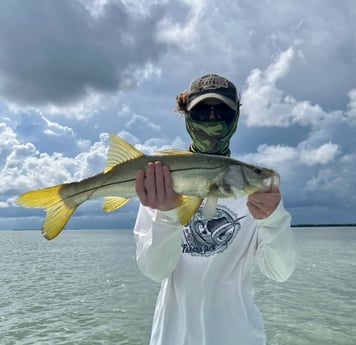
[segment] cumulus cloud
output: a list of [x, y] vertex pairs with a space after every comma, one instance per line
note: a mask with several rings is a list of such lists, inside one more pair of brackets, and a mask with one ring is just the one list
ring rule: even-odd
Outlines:
[[21, 114], [16, 127], [18, 133], [34, 137], [43, 133], [49, 136], [73, 136], [74, 134], [73, 129], [67, 126], [61, 124], [57, 122], [49, 120], [48, 118], [40, 113], [36, 112]]
[[100, 137], [100, 141], [93, 144], [89, 149], [89, 151], [81, 153], [73, 157], [69, 157], [57, 152], [50, 154], [44, 152], [40, 152], [32, 143], [22, 143], [15, 138], [12, 142], [12, 147], [11, 151], [6, 157], [0, 173], [0, 193], [5, 195], [30, 189], [34, 189], [46, 186], [63, 183], [75, 180], [80, 180], [99, 172], [104, 168], [106, 159], [108, 135], [104, 134]]
[[352, 154], [345, 157], [345, 156], [334, 164], [326, 165], [313, 174], [306, 182], [305, 187], [305, 191], [309, 196], [312, 195], [311, 202], [317, 200], [316, 204], [318, 203], [328, 206], [331, 213], [335, 212], [338, 210], [343, 209], [351, 212], [350, 216], [354, 216], [354, 208], [356, 204], [356, 196], [354, 192], [355, 188], [354, 175], [354, 162], [356, 155]]
[[264, 144], [259, 146], [256, 153], [252, 153], [243, 155], [242, 159], [248, 161], [252, 161], [260, 165], [276, 168], [278, 170], [287, 164], [295, 169], [295, 165], [299, 165], [300, 169], [303, 165], [311, 166], [316, 165], [325, 165], [335, 161], [336, 157], [340, 150], [339, 145], [329, 142], [317, 147], [306, 149], [302, 143], [296, 147], [281, 145], [268, 145]]
[[53, 152], [61, 152], [65, 154], [71, 153], [76, 154], [80, 149], [81, 140], [78, 139], [72, 127], [67, 125], [62, 124], [49, 118], [42, 113], [35, 111], [30, 111], [32, 112], [12, 114], [12, 121], [6, 121], [7, 125], [12, 128], [16, 133], [18, 140], [22, 142], [31, 142], [42, 152], [46, 152], [50, 154]]
[[339, 145], [328, 142], [330, 143], [326, 143], [315, 149], [305, 150], [303, 149], [300, 156], [301, 162], [310, 165], [320, 164], [324, 165], [334, 161], [336, 157], [335, 157], [339, 151]]
[[[273, 168], [280, 172], [285, 205], [293, 214], [301, 216], [293, 222], [312, 219], [323, 223], [325, 214], [342, 222], [355, 216], [349, 205], [355, 205], [354, 153], [356, 144], [356, 87], [354, 78], [356, 43], [356, 7], [349, 1], [338, 3], [332, 0], [324, 0], [322, 10], [319, 3], [275, 1], [230, 1], [196, 0], [192, 1], [102, 0], [35, 1], [5, 0], [0, 3], [0, 120], [0, 173], [2, 180], [0, 205], [3, 218], [11, 211], [13, 216], [28, 211], [10, 207], [3, 212], [20, 191], [82, 178], [101, 171], [105, 163], [108, 140], [106, 132], [117, 133], [147, 155], [163, 148], [186, 148], [190, 139], [184, 128], [184, 121], [176, 122], [172, 116], [175, 95], [186, 88], [192, 79], [208, 72], [221, 74], [236, 82], [242, 93], [242, 110], [239, 129], [232, 141], [242, 160]], [[94, 218], [97, 207], [89, 215]], [[128, 212], [133, 219], [136, 212]]]
[[322, 123], [327, 124], [346, 121], [348, 123], [354, 122], [356, 115], [356, 89], [350, 90], [347, 95], [349, 99], [346, 111], [337, 110], [331, 111], [326, 111], [318, 104], [314, 104], [308, 100], [299, 101], [292, 96], [287, 94], [278, 87], [278, 81], [286, 77], [289, 71], [293, 68], [293, 64], [298, 55], [303, 55], [302, 52], [297, 52], [292, 46], [288, 49], [280, 53], [274, 61], [264, 70], [256, 69], [251, 72], [247, 79], [247, 88], [242, 92], [243, 114], [242, 120], [248, 127], [290, 127], [295, 125], [304, 127], [317, 128], [322, 127]]
[[346, 116], [352, 121], [356, 121], [356, 89], [352, 89], [348, 94], [349, 100], [348, 107], [348, 111], [346, 112]]
[[246, 116], [244, 118], [247, 126], [258, 126], [287, 127], [293, 124], [297, 124], [303, 126], [312, 125], [316, 123], [327, 115], [319, 105], [306, 101], [299, 102], [290, 95], [286, 95], [278, 88], [277, 83], [279, 80], [286, 76], [294, 61], [298, 56], [302, 56], [302, 52], [298, 52], [292, 46], [288, 49], [280, 53], [275, 60], [269, 65], [265, 71], [258, 69], [253, 70], [247, 78], [247, 87], [242, 94], [243, 111]]
[[55, 122], [51, 121], [48, 119], [42, 116], [43, 119], [47, 127], [47, 129], [43, 132], [46, 134], [52, 136], [72, 135], [74, 134], [73, 129]]
[[145, 77], [145, 73], [135, 73], [138, 71], [152, 70], [151, 62], [157, 61], [159, 57], [166, 49], [166, 45], [157, 39], [157, 25], [164, 12], [163, 6], [152, 6], [144, 13], [132, 12], [120, 1], [102, 2], [95, 14], [76, 0], [61, 1], [31, 0], [26, 1], [12, 0], [0, 1], [0, 96], [11, 103], [23, 106], [51, 106], [55, 109], [64, 106], [74, 106], [83, 99], [92, 98], [98, 93], [110, 93], [129, 88]]
[[[173, 8], [170, 12], [174, 13], [175, 19], [170, 16], [166, 16], [159, 22], [159, 30], [157, 36], [158, 39], [163, 42], [172, 43], [186, 49], [192, 48], [193, 45], [199, 36], [197, 29], [203, 8], [207, 6], [207, 0], [182, 0], [184, 1], [172, 3]], [[177, 22], [176, 19], [177, 15], [187, 19]]]
[[144, 129], [147, 130], [147, 128], [148, 128], [156, 132], [160, 130], [161, 126], [153, 122], [148, 118], [147, 117], [136, 114], [134, 114], [126, 123], [125, 127], [129, 129], [140, 130]]
[[262, 144], [257, 149], [257, 153], [251, 153], [243, 155], [241, 159], [248, 162], [253, 162], [259, 165], [274, 168], [276, 169], [284, 164], [288, 164], [289, 162], [293, 161], [298, 158], [298, 153], [296, 148], [288, 146], [282, 145], [272, 145]]
[[12, 128], [10, 127], [5, 123], [0, 123], [0, 159], [1, 157], [0, 164], [3, 162], [7, 155], [12, 151], [12, 147], [17, 144], [16, 134]]

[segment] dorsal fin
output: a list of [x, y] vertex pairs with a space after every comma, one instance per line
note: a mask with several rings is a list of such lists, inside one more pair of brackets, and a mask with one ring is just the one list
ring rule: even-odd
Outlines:
[[143, 154], [133, 146], [114, 134], [110, 134], [110, 146], [109, 148], [107, 162], [105, 167], [104, 172], [105, 173], [111, 170], [115, 166], [121, 163], [143, 156]]
[[191, 152], [186, 150], [174, 149], [165, 149], [167, 150], [162, 150], [156, 151], [160, 154], [165, 155], [187, 155], [194, 154]]

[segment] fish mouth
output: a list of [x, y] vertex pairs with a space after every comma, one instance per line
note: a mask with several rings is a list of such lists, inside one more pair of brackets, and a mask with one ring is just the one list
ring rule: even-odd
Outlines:
[[270, 191], [272, 188], [273, 187], [279, 188], [280, 182], [280, 176], [279, 174], [275, 172], [272, 176], [267, 178], [263, 180], [262, 184], [263, 184], [264, 191]]

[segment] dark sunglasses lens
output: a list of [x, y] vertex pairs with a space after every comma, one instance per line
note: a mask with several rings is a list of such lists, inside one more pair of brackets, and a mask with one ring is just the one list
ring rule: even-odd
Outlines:
[[192, 120], [199, 121], [204, 121], [203, 119], [206, 117], [208, 117], [208, 114], [207, 116], [200, 111], [195, 110], [191, 110], [190, 112], [189, 110], [189, 116], [190, 116]]
[[189, 110], [189, 115], [193, 120], [198, 121], [222, 121], [229, 122], [233, 121], [235, 115], [235, 111], [231, 109], [231, 108], [224, 104], [211, 106], [209, 105], [199, 104], [194, 107], [190, 112]]

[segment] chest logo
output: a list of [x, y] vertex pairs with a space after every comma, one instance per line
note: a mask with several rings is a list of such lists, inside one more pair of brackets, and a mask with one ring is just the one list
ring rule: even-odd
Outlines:
[[189, 222], [185, 226], [183, 230], [182, 251], [184, 253], [190, 253], [191, 255], [208, 256], [214, 254], [223, 252], [233, 240], [241, 227], [240, 220], [247, 216], [239, 217], [229, 209], [227, 207], [218, 205], [216, 211], [215, 216], [211, 219], [207, 220], [203, 214], [202, 208], [200, 208]]

